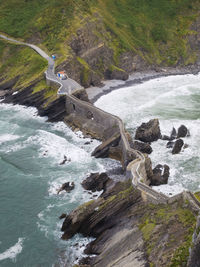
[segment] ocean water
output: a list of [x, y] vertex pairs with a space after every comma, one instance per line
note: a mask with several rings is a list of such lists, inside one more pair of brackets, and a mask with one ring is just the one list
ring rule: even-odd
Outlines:
[[[95, 140], [89, 145], [83, 144], [91, 139], [84, 139], [80, 132], [74, 134], [63, 122], [55, 123], [48, 123], [45, 118], [37, 117], [37, 110], [33, 108], [28, 108], [17, 105], [0, 104], [0, 267], [7, 267], [15, 266], [20, 267], [28, 266], [26, 267], [72, 266], [83, 253], [85, 246], [90, 240], [77, 234], [71, 241], [62, 241], [60, 238], [62, 234], [60, 230], [62, 222], [58, 217], [63, 213], [67, 213], [86, 201], [96, 197], [96, 194], [92, 194], [85, 191], [80, 184], [83, 179], [91, 172], [95, 172], [104, 171], [115, 166], [115, 162], [111, 160], [107, 160], [95, 159], [90, 156], [92, 151], [100, 143]], [[57, 190], [65, 181], [74, 181], [75, 185], [75, 189], [70, 193], [63, 192], [57, 195]], [[60, 165], [65, 155], [72, 160], [68, 163]]]
[[169, 184], [153, 188], [164, 193], [172, 195], [187, 189], [194, 191], [200, 190], [200, 115], [200, 74], [196, 75], [188, 75], [172, 76], [155, 79], [136, 85], [113, 91], [109, 94], [101, 97], [94, 105], [120, 117], [125, 123], [126, 127], [130, 132], [134, 138], [136, 129], [142, 122], [146, 122], [153, 118], [158, 118], [160, 122], [161, 133], [169, 135], [173, 127], [177, 128], [182, 124], [186, 125], [189, 129], [191, 136], [183, 139], [185, 143], [189, 145], [188, 149], [182, 150], [180, 154], [172, 155], [171, 150], [166, 148], [167, 141], [160, 140], [152, 143], [153, 152], [150, 156], [154, 167], [158, 164], [168, 164], [170, 168]]

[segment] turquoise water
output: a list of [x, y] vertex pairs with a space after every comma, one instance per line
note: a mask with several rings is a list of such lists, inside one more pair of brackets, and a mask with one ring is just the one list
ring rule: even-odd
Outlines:
[[[4, 266], [8, 267], [13, 266], [71, 266], [82, 254], [85, 246], [90, 240], [76, 235], [71, 241], [67, 242], [60, 239], [61, 235], [60, 229], [62, 221], [57, 218], [63, 213], [66, 213], [78, 206], [80, 204], [91, 199], [92, 195], [84, 191], [80, 184], [89, 172], [104, 171], [106, 166], [114, 164], [112, 160], [96, 160], [89, 155], [98, 144], [95, 140], [89, 145], [83, 145], [88, 139], [81, 138], [81, 133], [74, 134], [67, 126], [62, 123], [51, 123], [45, 122], [46, 119], [37, 116], [36, 109], [10, 105], [0, 104], [0, 266]], [[60, 185], [67, 181], [74, 181], [75, 185], [75, 189], [70, 193], [64, 193], [56, 194]], [[71, 162], [61, 166], [60, 163], [65, 155], [71, 158]], [[77, 243], [76, 247], [72, 246]]]
[[132, 86], [114, 91], [107, 95], [101, 97], [95, 104], [97, 106], [122, 118], [134, 139], [136, 129], [142, 122], [146, 122], [153, 118], [158, 118], [160, 122], [161, 133], [169, 135], [173, 127], [178, 128], [182, 123], [188, 127], [191, 134], [190, 138], [184, 138], [184, 142], [190, 146], [178, 155], [172, 155], [171, 150], [166, 148], [166, 141], [159, 140], [159, 141], [152, 143], [153, 152], [150, 156], [154, 167], [157, 163], [168, 164], [170, 168], [170, 172], [169, 185], [154, 188], [167, 194], [175, 194], [185, 189], [196, 191], [200, 190], [200, 133], [200, 74], [198, 75], [193, 75], [173, 76], [150, 80], [142, 84]]

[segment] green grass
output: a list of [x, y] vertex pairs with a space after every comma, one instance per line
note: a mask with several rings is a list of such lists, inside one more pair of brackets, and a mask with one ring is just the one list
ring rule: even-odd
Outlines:
[[40, 77], [40, 80], [44, 72], [47, 67], [47, 61], [45, 60], [39, 55], [31, 49], [27, 47], [23, 47], [21, 46], [8, 43], [9, 42], [0, 41], [0, 75], [4, 80], [4, 82], [12, 79], [18, 76], [20, 76], [16, 85], [17, 88], [23, 88], [29, 85]]
[[[196, 223], [196, 218], [189, 208], [178, 205], [178, 207], [171, 205], [148, 205], [148, 210], [145, 214], [141, 220], [139, 227], [143, 235], [147, 250], [147, 254], [150, 256], [152, 253], [159, 254], [159, 247], [157, 247], [157, 243], [159, 243], [162, 236], [165, 236], [166, 232], [170, 235], [166, 244], [166, 253], [171, 253], [170, 261], [168, 266], [172, 267], [185, 266], [189, 255], [189, 249], [192, 244], [192, 236], [195, 229]], [[168, 228], [175, 229], [178, 227], [182, 229], [178, 238], [174, 236], [176, 234], [176, 230], [174, 233], [173, 231], [169, 232]], [[158, 226], [160, 229], [154, 232], [155, 226]]]
[[[189, 50], [187, 40], [187, 36], [192, 33], [190, 30], [190, 26], [198, 12], [199, 5], [199, 1], [195, 0], [169, 0], [104, 0], [95, 1], [93, 0], [36, 0], [32, 1], [28, 0], [10, 0], [8, 1], [0, 0], [0, 31], [15, 37], [24, 39], [26, 40], [30, 38], [40, 43], [47, 48], [49, 52], [56, 52], [62, 57], [57, 59], [60, 64], [70, 53], [69, 45], [67, 43], [73, 33], [84, 24], [85, 19], [92, 21], [95, 20], [94, 12], [98, 12], [103, 19], [106, 26], [107, 32], [100, 37], [106, 40], [114, 52], [115, 64], [117, 65], [118, 58], [121, 52], [127, 50], [132, 50], [146, 58], [149, 62], [153, 62], [159, 64], [174, 65], [181, 59], [188, 64], [193, 62], [196, 58]], [[96, 35], [102, 35], [97, 32]]]

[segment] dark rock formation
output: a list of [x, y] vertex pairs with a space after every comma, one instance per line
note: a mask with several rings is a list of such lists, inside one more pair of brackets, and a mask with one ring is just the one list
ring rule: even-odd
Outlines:
[[181, 139], [177, 139], [175, 142], [175, 143], [172, 150], [172, 154], [176, 154], [180, 153], [181, 150], [184, 144], [183, 140]]
[[100, 173], [102, 174], [97, 173], [93, 173], [88, 177], [81, 183], [84, 189], [94, 191], [100, 191], [105, 189], [105, 186], [108, 181], [111, 180], [106, 173]]
[[1, 90], [10, 90], [17, 82], [19, 78], [19, 76], [16, 76], [16, 77], [6, 82], [1, 83], [3, 82], [1, 80], [0, 89]]
[[134, 149], [139, 151], [143, 153], [151, 154], [152, 152], [153, 151], [151, 146], [150, 145], [150, 144], [142, 142], [136, 141], [134, 141], [132, 146], [130, 146]]
[[17, 92], [17, 94], [12, 94], [12, 90], [6, 95], [4, 100], [2, 101], [5, 103], [10, 103], [23, 105], [28, 106], [33, 106], [37, 108], [38, 110], [38, 114], [41, 116], [47, 116], [49, 121], [55, 122], [56, 121], [61, 121], [66, 115], [66, 100], [65, 96], [61, 96], [57, 97], [56, 98], [55, 100], [49, 103], [47, 98], [45, 98], [45, 90], [42, 90], [33, 94], [33, 89], [35, 85], [36, 85], [38, 81], [37, 82], [26, 88]]
[[137, 128], [136, 132], [135, 139], [145, 142], [150, 142], [157, 141], [160, 137], [161, 139], [161, 134], [160, 130], [159, 123], [158, 119], [153, 119], [146, 123], [142, 123], [142, 125]]
[[151, 184], [149, 185], [155, 185], [157, 186], [163, 184], [167, 184], [168, 182], [168, 180], [170, 173], [169, 171], [170, 169], [168, 165], [164, 165], [158, 164], [153, 170], [153, 176], [151, 180]]
[[172, 141], [172, 140], [176, 139], [177, 133], [176, 134], [176, 130], [173, 126], [173, 128], [171, 132], [170, 136], [164, 135], [162, 136], [162, 140]]
[[60, 215], [59, 218], [59, 219], [63, 219], [66, 218], [67, 214], [64, 213]]
[[63, 184], [62, 185], [60, 189], [59, 188], [57, 193], [58, 195], [61, 191], [66, 190], [64, 191], [68, 192], [72, 191], [75, 187], [74, 182], [67, 182]]
[[[121, 137], [121, 135], [119, 134], [117, 134], [113, 136], [104, 142], [100, 145], [92, 152], [92, 156], [94, 156], [96, 158], [105, 158], [109, 157], [109, 151], [111, 147], [117, 147], [119, 144]], [[120, 158], [117, 154], [116, 157]]]
[[140, 200], [140, 193], [136, 190], [132, 188], [130, 181], [125, 183], [125, 187], [123, 183], [119, 183], [113, 196], [109, 195], [107, 200], [100, 198], [96, 200], [93, 200], [83, 205], [76, 209], [68, 215], [63, 223], [62, 229], [61, 229], [64, 233], [62, 237], [64, 239], [68, 239], [78, 232], [84, 235], [90, 235], [96, 237], [107, 229], [112, 227], [118, 222], [120, 218], [122, 213], [126, 211], [130, 205]]
[[184, 125], [182, 125], [178, 128], [177, 139], [182, 137], [182, 138], [187, 136], [188, 130], [186, 126]]
[[173, 127], [170, 137], [170, 140], [172, 140], [176, 139], [177, 133], [175, 128]]
[[72, 159], [68, 158], [64, 155], [64, 159], [63, 160], [59, 165], [63, 165], [67, 162], [70, 162], [71, 160]]

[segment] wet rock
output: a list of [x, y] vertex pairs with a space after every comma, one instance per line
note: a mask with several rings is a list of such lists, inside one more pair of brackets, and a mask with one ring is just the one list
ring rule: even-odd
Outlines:
[[176, 142], [170, 141], [169, 141], [166, 146], [166, 148], [173, 148], [173, 147], [175, 143]]
[[170, 173], [169, 171], [170, 169], [168, 165], [164, 165], [158, 164], [153, 170], [153, 176], [151, 180], [151, 184], [149, 185], [153, 185], [157, 186], [163, 184], [167, 184], [168, 182], [168, 180]]
[[142, 125], [137, 128], [136, 132], [135, 139], [138, 140], [145, 142], [150, 142], [157, 141], [160, 137], [161, 139], [161, 134], [159, 124], [159, 120], [157, 119], [153, 119], [146, 123], [142, 123]]
[[152, 152], [153, 151], [151, 146], [150, 145], [150, 144], [142, 142], [136, 141], [134, 141], [132, 146], [130, 146], [134, 149], [139, 151], [143, 153], [151, 154]]
[[75, 187], [75, 186], [74, 182], [67, 182], [63, 184], [62, 185], [60, 189], [59, 188], [57, 194], [61, 193], [59, 192], [66, 190], [64, 191], [68, 192], [72, 191]]
[[177, 139], [181, 137], [186, 137], [188, 132], [188, 130], [186, 126], [184, 125], [182, 125], [178, 128]]
[[170, 137], [170, 140], [172, 140], [176, 139], [177, 133], [175, 128], [173, 127]]
[[59, 215], [59, 219], [63, 219], [68, 215], [64, 213], [62, 214], [61, 215], [60, 217]]
[[172, 150], [172, 154], [176, 154], [180, 153], [181, 150], [184, 144], [183, 140], [181, 139], [177, 139], [174, 145]]
[[88, 177], [81, 183], [84, 189], [89, 190], [93, 191], [92, 192], [104, 190], [107, 182], [111, 180], [106, 173], [100, 173], [102, 174], [96, 173], [90, 173], [92, 174]]
[[67, 160], [67, 158], [64, 154], [64, 158], [63, 161], [58, 165], [64, 165]]
[[188, 144], [184, 144], [183, 149], [186, 149], [190, 146]]
[[88, 145], [92, 142], [88, 141], [84, 143], [84, 145]]
[[[120, 141], [121, 137], [120, 133], [118, 133], [107, 140], [100, 145], [92, 152], [92, 156], [94, 156], [96, 158], [105, 158], [109, 157], [109, 152], [110, 148], [117, 147]], [[117, 155], [116, 156], [117, 158]]]

